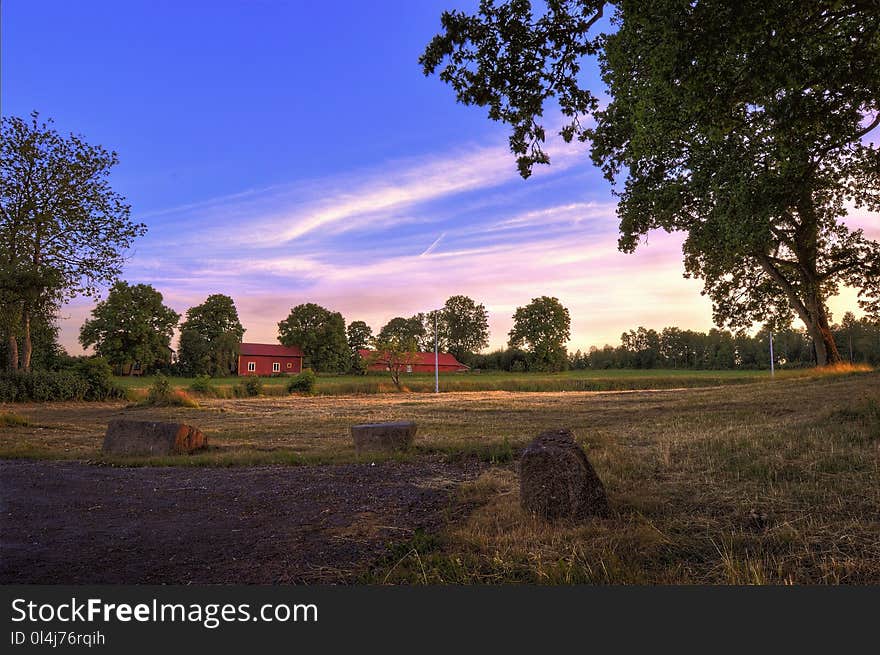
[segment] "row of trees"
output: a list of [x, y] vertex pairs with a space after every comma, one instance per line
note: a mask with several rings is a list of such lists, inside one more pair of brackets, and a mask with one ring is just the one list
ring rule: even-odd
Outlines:
[[[739, 369], [761, 369], [770, 367], [770, 330], [765, 326], [754, 335], [715, 329], [705, 332], [666, 327], [660, 331], [641, 327], [622, 333], [619, 346], [591, 347], [586, 353], [579, 350], [568, 354], [564, 367], [571, 369], [695, 369], [716, 370]], [[847, 312], [840, 323], [830, 327], [837, 348], [847, 362], [880, 365], [880, 322], [866, 317], [857, 319], [852, 312]], [[816, 353], [809, 332], [804, 329], [783, 328], [772, 333], [775, 366], [779, 368], [796, 368], [816, 365]], [[506, 348], [477, 356], [472, 363], [477, 367], [491, 370], [524, 371], [533, 368], [529, 352], [515, 348]]]
[[[112, 286], [106, 299], [98, 303], [80, 330], [80, 344], [92, 348], [121, 374], [134, 365], [146, 372], [171, 365], [173, 332], [180, 325], [176, 367], [181, 374], [223, 376], [235, 370], [239, 348], [245, 331], [232, 298], [221, 294], [210, 295], [202, 304], [189, 308], [181, 324], [180, 314], [164, 304], [162, 293], [147, 284], [129, 284], [121, 280]], [[278, 324], [280, 343], [303, 349], [307, 365], [320, 372], [364, 372], [367, 366], [357, 351], [364, 349], [411, 352], [432, 348], [436, 334], [440, 348], [466, 360], [488, 345], [488, 315], [484, 306], [465, 296], [453, 296], [437, 311], [405, 318], [394, 317], [374, 336], [371, 328], [362, 320], [347, 325], [342, 315], [314, 303], [305, 303], [292, 308], [288, 317]]]
[[[435, 341], [441, 351], [451, 353], [464, 363], [473, 363], [488, 344], [488, 313], [485, 306], [466, 296], [451, 296], [441, 309], [408, 317], [393, 317], [375, 335], [367, 322], [356, 320], [347, 325], [341, 314], [314, 303], [301, 304], [292, 308], [288, 316], [278, 324], [278, 339], [283, 345], [300, 347], [305, 355], [306, 365], [319, 372], [364, 372], [373, 361], [363, 361], [360, 350], [372, 349], [392, 372], [413, 361], [415, 352], [433, 350]], [[165, 367], [171, 364], [171, 340], [181, 318], [177, 312], [164, 304], [162, 294], [149, 285], [117, 282], [111, 289], [106, 299], [98, 303], [80, 331], [80, 342], [85, 347], [91, 347], [121, 374], [136, 364], [143, 372]], [[181, 325], [176, 367], [181, 374], [223, 376], [235, 370], [239, 347], [245, 332], [231, 297], [215, 293], [199, 305], [189, 308]], [[543, 296], [516, 310], [509, 338], [509, 346], [522, 353], [528, 370], [561, 371], [567, 366], [566, 343], [570, 337], [569, 311], [555, 298]]]
[[[313, 303], [302, 304], [293, 308], [287, 318], [279, 323], [279, 341], [285, 345], [296, 345], [301, 348], [315, 370], [326, 372], [351, 371], [361, 373], [381, 357], [397, 383], [400, 367], [413, 360], [416, 352], [434, 350], [435, 342], [441, 351], [453, 353], [460, 361], [466, 361], [488, 345], [488, 313], [485, 306], [466, 296], [457, 295], [449, 298], [441, 309], [406, 317], [393, 317], [374, 335], [372, 328], [364, 321], [356, 320], [347, 325], [340, 312], [333, 312]], [[371, 361], [364, 361], [359, 351], [370, 348], [378, 355]]]
[[[712, 329], [708, 333], [671, 327], [658, 331], [642, 327], [622, 333], [620, 345], [569, 353], [565, 346], [570, 337], [570, 312], [555, 298], [543, 296], [516, 310], [507, 348], [485, 354], [477, 353], [488, 345], [488, 315], [484, 306], [465, 296], [452, 296], [440, 311], [392, 318], [374, 335], [371, 327], [361, 320], [347, 324], [341, 314], [312, 303], [297, 305], [279, 325], [279, 342], [303, 349], [308, 365], [321, 372], [365, 372], [368, 365], [380, 360], [394, 374], [413, 361], [413, 353], [433, 349], [435, 333], [441, 350], [476, 368], [513, 371], [557, 371], [566, 369], [651, 368], [701, 369], [768, 368], [770, 331], [766, 326], [755, 335]], [[185, 375], [223, 376], [235, 371], [239, 347], [245, 332], [232, 297], [214, 293], [202, 303], [188, 309], [181, 323], [179, 314], [164, 304], [162, 294], [149, 285], [117, 282], [81, 328], [80, 341], [84, 347], [91, 347], [121, 374], [135, 363], [144, 371], [168, 368], [172, 364], [171, 345], [174, 329], [181, 327], [175, 372]], [[853, 363], [880, 364], [880, 322], [867, 317], [858, 319], [849, 311], [840, 323], [830, 327], [838, 349]], [[817, 356], [808, 331], [783, 328], [773, 333], [776, 366], [798, 367], [814, 365]], [[32, 361], [36, 369], [58, 369], [70, 362], [57, 342], [57, 328], [53, 322], [41, 319], [32, 323], [32, 337], [38, 356]], [[371, 348], [381, 356], [364, 362], [358, 351]]]
[[131, 365], [146, 371], [167, 367], [172, 363], [171, 339], [176, 328], [181, 327], [176, 366], [180, 372], [189, 375], [226, 375], [235, 368], [240, 343], [245, 331], [241, 324], [232, 297], [220, 294], [210, 295], [202, 304], [189, 308], [182, 323], [178, 313], [164, 304], [162, 294], [148, 284], [131, 285], [121, 280], [112, 287], [106, 299], [98, 303], [80, 330], [80, 343], [86, 348], [91, 347], [119, 373], [127, 372]]

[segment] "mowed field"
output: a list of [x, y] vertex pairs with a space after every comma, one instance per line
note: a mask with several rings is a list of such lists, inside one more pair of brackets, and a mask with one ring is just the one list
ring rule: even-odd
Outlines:
[[[226, 467], [230, 476], [243, 468], [254, 471], [312, 470], [326, 477], [343, 470], [347, 480], [375, 467], [391, 480], [431, 470], [434, 488], [449, 496], [431, 520], [421, 516], [417, 525], [404, 522], [381, 534], [383, 548], [334, 567], [335, 580], [347, 582], [428, 583], [880, 583], [880, 373], [782, 377], [774, 380], [714, 387], [612, 392], [510, 392], [502, 391], [321, 396], [273, 396], [244, 399], [199, 399], [200, 408], [152, 408], [123, 402], [0, 405], [0, 412], [15, 412], [27, 424], [1, 427], [0, 458], [80, 460], [96, 472], [158, 466], [164, 475], [192, 479], [194, 467]], [[607, 488], [613, 515], [578, 525], [548, 525], [525, 514], [519, 507], [517, 461], [521, 449], [541, 430], [563, 427], [573, 429]], [[192, 456], [122, 459], [103, 457], [100, 447], [107, 420], [121, 416], [147, 420], [179, 420], [197, 425], [209, 436], [210, 450]], [[412, 451], [386, 459], [356, 456], [347, 431], [354, 422], [415, 419], [420, 429]], [[346, 528], [348, 535], [359, 535], [356, 516]], [[357, 498], [357, 485], [345, 492]]]

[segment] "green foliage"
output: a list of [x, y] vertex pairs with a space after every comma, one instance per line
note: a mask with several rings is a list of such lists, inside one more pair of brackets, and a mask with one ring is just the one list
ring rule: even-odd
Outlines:
[[317, 381], [317, 377], [312, 369], [307, 368], [290, 379], [287, 385], [287, 389], [288, 393], [294, 393], [313, 394]]
[[114, 383], [108, 364], [99, 358], [82, 358], [75, 361], [70, 368], [58, 371], [8, 371], [0, 374], [0, 402], [41, 402], [64, 401], [99, 401], [122, 398], [125, 392]]
[[347, 328], [347, 340], [350, 350], [355, 351], [367, 348], [370, 343], [373, 336], [371, 327], [363, 321], [352, 321]]
[[[60, 370], [69, 364], [70, 358], [58, 341], [59, 329], [57, 323], [57, 314], [39, 311], [32, 314], [30, 320], [30, 333], [32, 344], [31, 370]], [[0, 319], [0, 367], [5, 363], [9, 369], [10, 357], [10, 336], [14, 339], [19, 350], [24, 336], [24, 332], [19, 321], [20, 317], [6, 315], [5, 320]], [[0, 314], [4, 311], [3, 302], [0, 302]], [[19, 362], [22, 353], [18, 352]]]
[[570, 318], [568, 310], [555, 298], [544, 296], [533, 299], [528, 306], [518, 308], [513, 316], [514, 325], [509, 335], [509, 346], [513, 348], [526, 347], [529, 352], [529, 369], [537, 371], [559, 371], [567, 368], [567, 355], [564, 344], [570, 339]]
[[247, 376], [242, 380], [233, 388], [233, 392], [236, 397], [255, 397], [260, 395], [264, 392], [263, 385], [263, 381], [257, 376]]
[[288, 318], [279, 323], [279, 341], [286, 346], [298, 346], [303, 352], [311, 367], [316, 371], [338, 373], [348, 370], [350, 356], [344, 319], [340, 313], [330, 311], [314, 303], [305, 303], [292, 308]]
[[149, 371], [170, 362], [170, 344], [172, 333], [179, 320], [179, 314], [163, 304], [163, 295], [149, 285], [143, 284], [132, 285], [122, 281], [113, 285], [106, 299], [98, 303], [92, 312], [92, 318], [85, 322], [80, 331], [80, 342], [85, 347], [94, 346], [97, 353], [118, 369], [128, 364], [139, 363], [144, 371]]
[[172, 388], [169, 379], [161, 374], [157, 374], [152, 384], [149, 389], [147, 400], [149, 404], [159, 405], [170, 404], [172, 393]]
[[205, 395], [216, 395], [216, 390], [212, 383], [212, 378], [210, 375], [204, 374], [196, 376], [189, 386], [189, 390]]
[[[880, 245], [842, 223], [847, 204], [880, 210], [880, 150], [863, 139], [880, 124], [880, 28], [875, 3], [818, 2], [794, 9], [785, 0], [615, 2], [567, 0], [547, 4], [544, 15], [533, 17], [532, 4], [521, 0], [483, 1], [475, 14], [443, 13], [443, 32], [431, 41], [421, 59], [425, 74], [436, 73], [455, 90], [460, 102], [488, 107], [489, 117], [512, 125], [510, 144], [525, 178], [534, 164], [547, 164], [542, 113], [551, 98], [567, 119], [560, 136], [591, 143], [591, 158], [619, 189], [620, 249], [631, 253], [651, 230], [683, 231], [686, 274], [702, 279], [718, 325], [744, 329], [754, 323], [785, 324], [796, 314], [811, 333], [819, 365], [840, 360], [830, 329], [826, 302], [843, 284], [858, 289], [863, 310], [880, 316]], [[579, 75], [583, 57], [596, 54], [611, 101], [602, 109]], [[615, 8], [609, 32], [597, 33], [606, 7]]]
[[426, 315], [420, 313], [409, 318], [395, 317], [382, 327], [375, 339], [379, 342], [409, 347], [416, 351], [423, 350], [433, 350], [433, 332], [429, 340], [429, 332]]
[[373, 336], [371, 328], [363, 321], [354, 321], [347, 326], [347, 337], [350, 353], [350, 372], [357, 374], [365, 374], [367, 370], [359, 351], [368, 348]]
[[103, 285], [119, 277], [125, 252], [136, 237], [145, 233], [146, 226], [130, 221], [130, 209], [124, 198], [110, 189], [108, 181], [110, 169], [118, 163], [117, 154], [87, 142], [79, 135], [63, 136], [51, 127], [51, 121], [40, 122], [38, 112], [33, 112], [28, 120], [17, 117], [3, 117], [0, 145], [0, 310], [9, 342], [18, 352], [7, 350], [9, 367], [30, 369], [32, 364], [26, 346], [28, 336], [37, 316], [52, 316], [60, 303], [78, 294], [92, 295]]
[[115, 383], [110, 365], [103, 358], [95, 357], [93, 358], [81, 358], [74, 363], [72, 369], [75, 374], [87, 384], [84, 400], [99, 401], [117, 398], [121, 398], [123, 394], [122, 389]]
[[241, 324], [232, 297], [220, 294], [213, 294], [208, 297], [205, 302], [189, 309], [181, 326], [178, 354], [178, 359], [181, 369], [189, 375], [207, 375], [219, 377], [226, 375], [235, 370], [239, 349], [245, 330]]
[[179, 407], [198, 408], [199, 406], [197, 402], [182, 390], [173, 388], [169, 379], [160, 373], [156, 375], [149, 389], [148, 395], [143, 404], [154, 406], [167, 407]]
[[478, 304], [471, 298], [461, 295], [449, 297], [440, 313], [439, 330], [444, 350], [451, 353], [460, 361], [470, 363], [473, 354], [488, 346], [489, 341], [488, 318], [488, 312], [483, 304]]
[[401, 390], [400, 375], [418, 360], [418, 347], [414, 337], [394, 335], [383, 339], [380, 334], [373, 342], [373, 351], [364, 364], [368, 367], [380, 363], [390, 375], [393, 383], [397, 389]]

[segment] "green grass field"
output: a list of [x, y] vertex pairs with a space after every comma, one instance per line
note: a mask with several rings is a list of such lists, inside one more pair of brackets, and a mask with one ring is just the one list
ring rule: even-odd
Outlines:
[[[668, 369], [633, 370], [581, 370], [550, 374], [528, 373], [489, 372], [440, 375], [440, 391], [521, 391], [525, 392], [594, 391], [687, 388], [749, 383], [770, 380], [770, 371], [739, 370], [717, 371], [674, 370]], [[372, 373], [364, 376], [352, 375], [319, 375], [315, 394], [322, 395], [372, 394], [396, 391], [387, 374]], [[434, 374], [412, 374], [401, 376], [401, 383], [408, 392], [430, 392], [434, 390]], [[135, 392], [148, 389], [153, 377], [117, 377], [120, 385]], [[282, 395], [289, 377], [263, 377], [265, 395]], [[232, 396], [232, 388], [242, 380], [240, 377], [214, 378], [211, 383], [222, 397]], [[776, 377], [784, 379], [811, 375], [812, 368], [777, 371]], [[175, 377], [169, 380], [174, 388], [187, 390], [193, 382], [192, 378]]]

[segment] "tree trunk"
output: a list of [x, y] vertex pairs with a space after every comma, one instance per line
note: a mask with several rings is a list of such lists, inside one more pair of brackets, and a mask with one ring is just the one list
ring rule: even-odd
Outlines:
[[842, 362], [828, 322], [827, 311], [818, 289], [819, 286], [814, 277], [810, 278], [807, 283], [815, 290], [805, 298], [800, 297], [788, 281], [777, 268], [773, 265], [765, 254], [760, 253], [757, 257], [762, 266], [772, 279], [778, 283], [785, 293], [792, 307], [805, 325], [813, 342], [818, 367], [825, 366]]
[[21, 368], [26, 371], [31, 371], [32, 344], [31, 337], [31, 316], [29, 308], [25, 308], [23, 315], [23, 326], [24, 338], [21, 362]]
[[818, 367], [841, 363], [843, 360], [839, 352], [827, 319], [827, 312], [822, 304], [818, 303], [816, 307], [812, 309], [811, 314], [814, 319], [807, 326], [814, 343]]
[[19, 363], [18, 342], [16, 337], [10, 328], [10, 331], [7, 342], [8, 357], [7, 358], [7, 369], [10, 371], [18, 371]]

